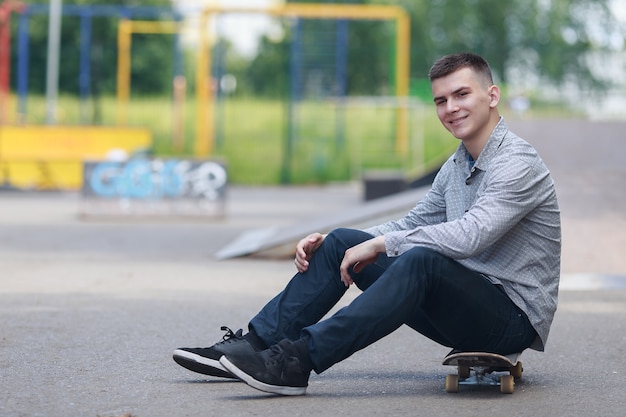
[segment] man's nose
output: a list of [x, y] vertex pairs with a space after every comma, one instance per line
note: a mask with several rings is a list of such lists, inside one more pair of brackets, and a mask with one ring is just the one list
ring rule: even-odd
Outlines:
[[446, 103], [446, 111], [449, 113], [453, 113], [457, 111], [458, 111], [458, 106], [455, 100], [453, 99], [448, 99]]

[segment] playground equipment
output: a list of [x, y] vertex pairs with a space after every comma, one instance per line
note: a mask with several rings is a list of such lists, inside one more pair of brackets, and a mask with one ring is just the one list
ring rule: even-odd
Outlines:
[[[395, 23], [393, 73], [391, 77], [394, 81], [393, 91], [396, 102], [395, 129], [396, 153], [406, 154], [409, 147], [409, 111], [413, 105], [407, 101], [409, 93], [409, 56], [410, 22], [408, 14], [402, 8], [395, 6], [324, 4], [304, 4], [290, 3], [268, 8], [247, 8], [227, 6], [210, 6], [200, 11], [199, 39], [195, 77], [197, 114], [202, 116], [195, 118], [196, 130], [193, 152], [196, 157], [205, 157], [215, 152], [217, 135], [224, 130], [220, 128], [223, 120], [217, 117], [219, 102], [218, 91], [213, 87], [215, 77], [219, 75], [220, 62], [216, 65], [209, 27], [212, 19], [224, 14], [257, 14], [294, 19], [298, 22], [302, 19], [324, 19], [343, 23], [347, 20], [366, 20], [389, 21]], [[118, 51], [118, 124], [124, 124], [127, 119], [130, 83], [130, 51], [131, 38], [134, 33], [175, 33], [180, 27], [174, 22], [150, 22], [125, 20], [120, 23], [118, 31], [119, 46]], [[301, 77], [302, 43], [299, 36], [301, 26], [297, 26], [295, 39], [291, 42], [290, 67], [290, 98], [288, 104], [288, 126], [283, 146], [282, 182], [288, 183], [293, 143], [297, 141], [298, 120], [297, 107], [301, 97], [298, 81]], [[338, 84], [343, 84], [335, 96], [345, 97], [345, 70], [347, 56], [346, 43], [346, 26], [342, 25], [335, 41], [336, 47]], [[345, 120], [336, 122], [335, 136], [338, 142], [344, 142]], [[345, 103], [339, 103], [337, 114], [346, 108]], [[182, 119], [179, 114], [176, 119]]]
[[[210, 90], [210, 72], [212, 57], [207, 30], [208, 21], [212, 16], [224, 13], [259, 13], [275, 16], [298, 18], [390, 20], [395, 21], [396, 25], [395, 78], [395, 95], [400, 98], [406, 98], [409, 93], [410, 20], [408, 14], [402, 8], [395, 6], [362, 5], [342, 4], [305, 4], [290, 3], [265, 9], [251, 8], [239, 8], [223, 6], [211, 6], [204, 9], [201, 14], [200, 37], [196, 75], [196, 94], [199, 113], [208, 116], [197, 118], [195, 153], [200, 156], [207, 155], [213, 150], [214, 140], [214, 122], [213, 113], [215, 97]], [[406, 151], [408, 144], [408, 121], [406, 109], [400, 105], [397, 115], [397, 150], [401, 152]]]
[[[64, 17], [76, 17], [80, 19], [80, 41], [79, 77], [78, 81], [81, 100], [85, 101], [91, 94], [91, 52], [92, 22], [94, 17], [116, 17], [120, 19], [147, 18], [161, 18], [166, 15], [179, 22], [183, 18], [169, 8], [164, 8], [137, 6], [132, 7], [107, 5], [74, 5], [68, 4], [63, 6], [62, 13]], [[46, 15], [50, 12], [48, 5], [36, 4], [23, 4], [18, 8], [12, 7], [13, 12], [18, 12], [17, 54], [16, 79], [18, 102], [18, 113], [22, 119], [27, 111], [29, 59], [29, 26], [31, 17], [37, 15]], [[0, 61], [0, 73], [4, 72], [8, 74], [9, 60]], [[7, 74], [6, 91], [8, 93], [8, 76]], [[15, 4], [12, 2], [6, 2], [2, 4]], [[5, 44], [10, 41], [4, 40]], [[80, 121], [86, 122], [85, 118]]]
[[[146, 128], [135, 127], [71, 126], [32, 126], [24, 124], [27, 111], [29, 55], [29, 28], [30, 18], [35, 15], [47, 15], [50, 11], [48, 5], [22, 3], [11, 1], [0, 3], [0, 183], [3, 188], [32, 189], [79, 189], [82, 183], [82, 165], [85, 160], [105, 160], [112, 151], [129, 155], [148, 152], [152, 145], [152, 133]], [[80, 73], [78, 81], [80, 98], [83, 103], [81, 110], [86, 108], [85, 102], [91, 94], [91, 34], [93, 17], [108, 16], [128, 19], [134, 17], [155, 18], [167, 14], [180, 19], [171, 9], [146, 7], [64, 5], [62, 10], [63, 16], [74, 16], [80, 18]], [[17, 89], [17, 125], [9, 123], [9, 107], [8, 103], [10, 58], [10, 19], [12, 12], [18, 16], [16, 81]], [[82, 114], [81, 120], [84, 124], [86, 118]]]
[[[291, 3], [262, 9], [213, 6], [197, 11], [199, 17], [198, 42], [194, 85], [195, 91], [195, 134], [191, 151], [195, 157], [203, 158], [216, 152], [216, 136], [223, 135], [224, 122], [221, 113], [220, 92], [214, 89], [215, 79], [224, 70], [219, 51], [214, 46], [211, 36], [212, 23], [219, 15], [227, 13], [255, 13], [287, 19], [295, 29], [291, 44], [290, 69], [290, 98], [288, 102], [283, 148], [284, 166], [289, 166], [292, 147], [300, 143], [299, 131], [302, 111], [302, 87], [299, 83], [307, 64], [303, 60], [307, 47], [299, 36], [306, 19], [336, 21], [335, 58], [336, 83], [341, 86], [335, 93], [335, 97], [326, 97], [326, 104], [335, 105], [334, 123], [336, 127], [334, 132], [324, 132], [331, 138], [322, 137], [322, 141], [335, 140], [341, 147], [346, 124], [345, 109], [352, 105], [346, 94], [347, 36], [347, 21], [363, 20], [388, 22], [393, 23], [390, 71], [391, 89], [394, 106], [391, 129], [395, 139], [395, 152], [405, 155], [409, 146], [409, 119], [413, 104], [409, 103], [409, 37], [410, 27], [408, 14], [401, 7], [346, 4], [297, 4]], [[118, 18], [117, 116], [114, 122], [121, 129], [126, 129], [133, 116], [129, 109], [132, 35], [137, 33], [148, 34], [171, 34], [178, 37], [181, 26], [182, 16], [172, 9], [145, 7], [63, 5], [63, 16], [80, 18], [79, 70], [78, 89], [81, 102], [80, 123], [89, 123], [86, 105], [91, 98], [92, 70], [91, 53], [92, 19], [97, 16]], [[16, 86], [17, 110], [12, 118], [23, 128], [28, 112], [29, 26], [30, 18], [35, 15], [46, 15], [50, 9], [45, 5], [28, 5], [18, 11], [17, 39]], [[172, 123], [172, 151], [184, 154], [184, 108], [186, 87], [180, 51], [174, 50], [174, 56]], [[8, 153], [0, 153], [0, 162], [6, 171]], [[3, 68], [9, 69], [8, 62], [0, 61], [0, 75]], [[0, 113], [7, 113], [12, 106], [3, 105]], [[5, 179], [15, 180], [15, 175], [4, 175]], [[320, 166], [326, 162], [323, 154], [319, 159]], [[0, 144], [4, 126], [0, 122]], [[6, 97], [0, 89], [0, 102]], [[21, 183], [38, 183], [32, 179]], [[38, 156], [38, 166], [44, 163]], [[6, 125], [8, 118], [0, 119]], [[130, 154], [134, 149], [125, 149]], [[307, 138], [319, 142], [318, 138]]]

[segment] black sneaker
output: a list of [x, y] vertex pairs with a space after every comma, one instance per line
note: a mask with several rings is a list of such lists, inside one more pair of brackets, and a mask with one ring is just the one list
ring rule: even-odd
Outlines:
[[176, 363], [187, 369], [201, 374], [226, 378], [236, 378], [220, 364], [219, 358], [227, 352], [235, 352], [239, 347], [248, 346], [252, 351], [262, 350], [253, 346], [246, 337], [242, 335], [242, 328], [235, 333], [227, 327], [222, 326], [221, 330], [226, 332], [221, 341], [210, 347], [204, 348], [180, 348], [173, 351], [173, 358]]
[[301, 395], [305, 394], [311, 369], [310, 360], [299, 351], [294, 342], [285, 339], [280, 342], [261, 352], [256, 352], [250, 347], [240, 349], [236, 352], [227, 353], [219, 359], [224, 368], [250, 386], [261, 391], [283, 395]]

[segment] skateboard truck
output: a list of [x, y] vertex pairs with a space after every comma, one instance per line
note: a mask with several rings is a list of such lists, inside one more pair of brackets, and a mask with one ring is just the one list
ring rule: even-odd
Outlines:
[[[443, 359], [443, 365], [457, 366], [458, 374], [450, 374], [446, 376], [445, 389], [447, 393], [457, 393], [460, 385], [475, 385], [500, 386], [500, 392], [511, 394], [514, 392], [515, 379], [521, 379], [523, 370], [522, 364], [519, 360], [521, 353], [518, 353], [506, 356], [493, 353], [477, 352], [462, 352], [454, 350]], [[501, 372], [509, 372], [502, 376]]]

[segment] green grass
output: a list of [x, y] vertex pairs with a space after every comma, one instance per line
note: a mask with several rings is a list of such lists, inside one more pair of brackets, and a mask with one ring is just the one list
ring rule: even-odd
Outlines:
[[[396, 110], [392, 107], [376, 104], [342, 106], [330, 101], [314, 101], [304, 102], [290, 108], [294, 122], [290, 127], [287, 122], [288, 107], [283, 101], [249, 98], [230, 98], [215, 107], [215, 140], [212, 157], [226, 161], [231, 182], [241, 184], [270, 184], [289, 183], [296, 184], [321, 183], [359, 179], [364, 171], [376, 169], [400, 170], [410, 175], [417, 175], [427, 170], [429, 166], [442, 160], [459, 144], [440, 124], [432, 107], [427, 105], [409, 110], [410, 129], [409, 150], [401, 155], [397, 150], [396, 133]], [[191, 96], [184, 105], [184, 148], [178, 151], [173, 145], [173, 106], [170, 97], [132, 97], [128, 107], [128, 125], [148, 127], [152, 131], [154, 140], [153, 155], [161, 157], [193, 157], [196, 123], [195, 99]], [[61, 96], [58, 100], [57, 124], [70, 125], [91, 124], [116, 125], [118, 108], [115, 97], [104, 97], [84, 102], [73, 96]], [[43, 97], [33, 96], [28, 98], [25, 122], [29, 124], [44, 124], [46, 119], [46, 103]]]
[[[224, 139], [216, 151], [228, 161], [232, 180], [247, 183], [259, 181], [266, 183], [286, 182], [295, 183], [318, 183], [358, 179], [366, 169], [391, 169], [414, 173], [420, 173], [427, 169], [424, 162], [443, 159], [458, 143], [441, 126], [433, 112], [410, 111], [412, 126], [408, 152], [401, 154], [397, 151], [396, 132], [396, 109], [373, 106], [340, 106], [331, 102], [305, 102], [293, 107], [291, 111], [295, 124], [287, 126], [287, 108], [283, 103], [251, 100], [233, 100], [225, 105], [224, 116]], [[419, 140], [420, 135], [428, 138], [423, 145]], [[240, 125], [248, 120], [250, 130]], [[260, 171], [259, 166], [266, 168]], [[247, 149], [251, 152], [241, 152]]]

